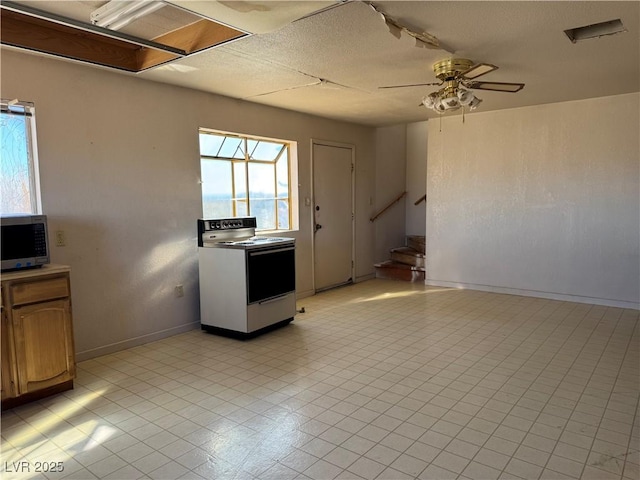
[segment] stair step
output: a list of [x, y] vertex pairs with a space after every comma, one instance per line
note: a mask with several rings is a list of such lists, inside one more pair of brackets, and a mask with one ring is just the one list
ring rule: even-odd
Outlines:
[[423, 254], [426, 252], [425, 246], [426, 242], [425, 236], [409, 235], [406, 238], [407, 246]]
[[397, 247], [390, 250], [390, 256], [391, 260], [413, 266], [420, 267], [425, 267], [426, 261], [425, 254], [418, 251], [410, 247]]
[[391, 279], [413, 282], [423, 282], [425, 278], [425, 269], [422, 267], [418, 267], [396, 262], [391, 260], [375, 264], [376, 274], [376, 278]]

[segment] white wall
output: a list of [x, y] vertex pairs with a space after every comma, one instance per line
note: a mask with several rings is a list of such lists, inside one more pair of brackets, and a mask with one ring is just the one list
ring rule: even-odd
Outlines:
[[427, 175], [427, 284], [466, 287], [637, 308], [639, 300], [640, 259], [639, 118], [640, 94], [626, 95], [468, 115], [463, 125], [459, 116], [444, 117], [440, 133], [437, 122], [430, 122]]
[[[80, 360], [195, 327], [199, 321], [197, 266], [196, 221], [202, 214], [199, 180], [200, 172], [198, 128], [203, 127], [298, 141], [299, 166], [300, 230], [294, 234], [297, 240], [297, 289], [300, 296], [312, 293], [311, 207], [304, 205], [304, 197], [311, 197], [310, 140], [314, 138], [356, 145], [356, 278], [365, 278], [373, 273], [373, 228], [369, 221], [373, 208], [375, 165], [375, 133], [370, 128], [314, 117], [158, 83], [98, 68], [2, 49], [1, 96], [35, 102], [44, 214], [48, 214], [50, 232], [65, 230], [68, 246], [52, 248], [52, 261], [71, 265], [75, 341]], [[184, 284], [185, 297], [175, 298], [174, 286]]]
[[421, 202], [418, 206], [414, 203], [426, 193], [427, 152], [428, 121], [412, 123], [407, 125], [406, 156], [406, 184], [407, 196], [405, 216], [406, 230], [406, 235], [417, 235], [424, 236], [426, 229], [426, 202]]
[[[376, 165], [376, 184], [374, 201], [376, 214], [381, 211], [405, 191], [406, 153], [406, 126], [401, 124], [396, 126], [384, 127], [376, 129], [376, 149], [375, 153]], [[393, 205], [375, 220], [375, 261], [380, 262], [389, 259], [389, 249], [405, 245], [405, 205], [407, 201], [405, 197]]]

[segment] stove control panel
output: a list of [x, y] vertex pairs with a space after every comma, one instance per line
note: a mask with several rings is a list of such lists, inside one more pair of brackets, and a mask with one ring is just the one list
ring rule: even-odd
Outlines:
[[198, 219], [198, 225], [200, 233], [207, 231], [214, 231], [247, 228], [256, 228], [256, 217], [237, 217], [239, 218], [217, 219]]
[[198, 219], [198, 246], [203, 247], [205, 243], [211, 244], [211, 243], [227, 241], [236, 241], [242, 238], [249, 238], [255, 235], [255, 230], [257, 223], [255, 217], [239, 217], [235, 218], [203, 219]]

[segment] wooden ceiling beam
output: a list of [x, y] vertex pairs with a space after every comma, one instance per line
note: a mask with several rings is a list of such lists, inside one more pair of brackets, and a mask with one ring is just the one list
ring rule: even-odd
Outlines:
[[135, 44], [79, 29], [74, 27], [52, 22], [20, 13], [0, 8], [0, 41], [4, 44], [50, 54], [133, 72], [139, 71], [137, 55], [141, 47]]

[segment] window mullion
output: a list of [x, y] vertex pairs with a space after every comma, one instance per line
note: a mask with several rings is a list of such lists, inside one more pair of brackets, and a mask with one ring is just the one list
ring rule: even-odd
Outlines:
[[248, 143], [248, 139], [244, 137], [245, 153], [245, 159], [244, 163], [245, 167], [245, 186], [246, 190], [247, 212], [247, 216], [251, 216], [251, 204], [249, 180], [249, 175], [248, 168], [249, 162]]
[[215, 157], [219, 157], [225, 142], [228, 139], [224, 138], [219, 147], [217, 153], [216, 151]]
[[275, 225], [276, 231], [279, 227], [278, 194], [278, 189], [277, 191], [278, 184], [277, 167], [276, 169], [277, 162], [273, 162], [273, 166], [274, 174], [273, 172], [274, 182], [273, 188], [274, 196], [274, 205], [275, 221]]
[[234, 217], [237, 216], [237, 198], [235, 180], [235, 173], [234, 162], [230, 161], [231, 174], [232, 200], [232, 213]]
[[277, 163], [285, 150], [288, 150], [288, 146], [287, 145], [283, 145], [283, 147], [280, 151], [276, 157], [273, 161], [275, 162], [273, 163]]
[[289, 228], [292, 228], [292, 210], [291, 200], [292, 196], [291, 185], [291, 157], [290, 146], [288, 143], [285, 147], [287, 154], [287, 187], [288, 220], [288, 224]]

